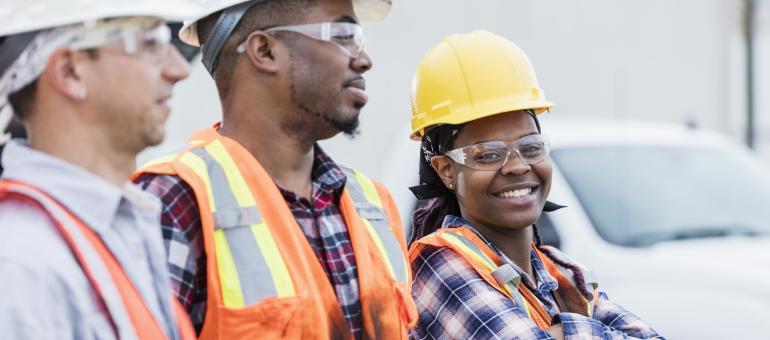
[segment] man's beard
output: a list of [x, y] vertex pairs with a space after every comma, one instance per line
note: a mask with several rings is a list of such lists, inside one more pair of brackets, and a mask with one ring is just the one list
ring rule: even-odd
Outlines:
[[337, 107], [331, 106], [335, 103], [340, 103], [339, 97], [341, 93], [329, 100], [323, 100], [329, 96], [325, 95], [319, 87], [303, 88], [302, 94], [296, 84], [324, 84], [324, 77], [316, 72], [311, 72], [308, 77], [299, 77], [296, 63], [292, 62], [290, 68], [290, 101], [305, 115], [292, 117], [285, 117], [285, 121], [281, 123], [285, 132], [317, 140], [329, 138], [341, 132], [353, 139], [359, 134], [359, 122], [360, 107], [356, 107], [356, 113], [346, 118]]

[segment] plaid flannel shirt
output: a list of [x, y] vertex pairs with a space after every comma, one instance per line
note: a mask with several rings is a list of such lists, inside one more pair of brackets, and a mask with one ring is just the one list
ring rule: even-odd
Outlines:
[[[411, 266], [414, 274], [413, 294], [419, 313], [419, 319], [412, 335], [416, 339], [555, 339], [535, 325], [524, 310], [484, 281], [461, 256], [448, 248], [426, 247]], [[522, 275], [522, 281], [541, 302], [555, 323], [562, 323], [565, 339], [665, 339], [636, 316], [610, 301], [604, 292], [600, 292], [592, 318], [572, 313], [561, 313], [551, 293], [559, 287], [557, 281], [548, 272], [533, 251], [531, 256], [535, 280], [531, 278], [510, 260], [491, 242], [486, 243]], [[466, 222], [456, 216], [446, 216], [442, 227], [468, 226]]]
[[[348, 325], [356, 339], [361, 337], [362, 319], [356, 262], [346, 223], [342, 217], [339, 205], [341, 195], [347, 178], [340, 168], [316, 145], [312, 176], [313, 197], [311, 201], [292, 192], [279, 187], [280, 191], [325, 271], [334, 289]], [[163, 210], [161, 218], [162, 231], [168, 252], [168, 264], [176, 296], [187, 311], [196, 330], [200, 332], [204, 321], [206, 306], [206, 256], [203, 246], [203, 236], [197, 202], [190, 186], [178, 177], [164, 175], [146, 174], [137, 179], [137, 184], [147, 191], [159, 197], [163, 204]]]

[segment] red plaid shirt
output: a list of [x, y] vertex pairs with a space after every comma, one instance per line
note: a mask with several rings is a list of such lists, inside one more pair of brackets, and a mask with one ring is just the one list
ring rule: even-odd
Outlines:
[[[355, 257], [346, 224], [341, 214], [339, 203], [346, 179], [341, 169], [316, 145], [312, 176], [313, 196], [311, 201], [290, 191], [279, 188], [290, 209], [319, 260], [333, 286], [347, 322], [355, 338], [361, 338], [362, 318]], [[197, 203], [193, 191], [189, 185], [176, 176], [145, 174], [136, 181], [143, 189], [159, 197], [163, 204], [163, 210], [161, 218], [162, 231], [168, 253], [168, 262], [174, 289], [177, 297], [187, 311], [196, 329], [199, 333], [204, 321], [206, 306], [206, 256], [203, 246], [203, 236]]]

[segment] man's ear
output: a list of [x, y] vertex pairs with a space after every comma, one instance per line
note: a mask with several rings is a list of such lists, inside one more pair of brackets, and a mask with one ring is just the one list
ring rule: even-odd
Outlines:
[[85, 99], [87, 95], [87, 90], [86, 85], [83, 81], [82, 64], [78, 62], [85, 57], [85, 53], [78, 53], [66, 48], [59, 48], [52, 53], [48, 60], [47, 67], [39, 79], [44, 79], [58, 92], [74, 101], [81, 101]]
[[248, 36], [244, 42], [244, 53], [248, 58], [251, 64], [259, 70], [268, 73], [275, 73], [278, 71], [279, 67], [276, 57], [276, 50], [281, 48], [276, 39], [262, 31], [255, 31]]
[[456, 186], [451, 164], [451, 160], [447, 157], [442, 155], [431, 157], [431, 164], [434, 170], [438, 175], [441, 180], [445, 186], [450, 189], [454, 189]]

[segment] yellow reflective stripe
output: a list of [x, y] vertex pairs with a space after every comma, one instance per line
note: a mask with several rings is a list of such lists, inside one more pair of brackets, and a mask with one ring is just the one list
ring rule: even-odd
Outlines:
[[480, 263], [491, 272], [496, 268], [493, 261], [486, 256], [483, 257], [478, 253], [474, 251], [467, 246], [460, 240], [457, 238], [462, 237], [448, 232], [447, 232], [445, 232], [440, 234], [441, 237], [452, 244], [456, 247], [460, 249], [464, 253], [472, 257], [477, 261], [474, 262]]
[[[296, 292], [291, 277], [280, 253], [277, 245], [265, 222], [251, 226], [251, 231], [260, 251], [270, 270], [272, 280], [278, 296], [283, 297], [295, 296]], [[224, 146], [218, 139], [205, 146], [205, 149], [224, 170], [228, 183], [231, 192], [241, 207], [256, 206], [255, 200], [246, 182], [237, 166]]]
[[141, 166], [139, 170], [145, 169], [158, 164], [170, 162], [174, 160], [176, 158], [177, 154], [171, 154], [169, 155], [163, 156], [149, 161]]
[[180, 158], [181, 162], [190, 168], [197, 174], [199, 178], [203, 180], [207, 190], [210, 209], [212, 212], [216, 212], [216, 207], [212, 193], [211, 185], [207, 167], [204, 161], [199, 157], [189, 152], [185, 152]]
[[[469, 247], [460, 239], [464, 237], [450, 232], [445, 232], [440, 234], [441, 237], [459, 249], [464, 253], [475, 259], [475, 262], [482, 264], [491, 273], [496, 267], [493, 261], [480, 250], [476, 252]], [[531, 314], [529, 306], [526, 300], [522, 299], [522, 306], [521, 306], [531, 319]], [[501, 287], [512, 297], [516, 296], [520, 292], [513, 292], [507, 284]], [[517, 302], [515, 298], [513, 302]]]
[[376, 188], [374, 184], [371, 180], [364, 176], [358, 171], [354, 170], [355, 175], [358, 182], [367, 200], [374, 205], [379, 208], [383, 208], [382, 203], [377, 192]]
[[244, 299], [240, 283], [232, 254], [223, 230], [216, 230], [214, 234], [215, 244], [215, 250], [217, 257], [217, 264], [219, 273], [221, 289], [225, 306], [229, 307], [238, 308], [244, 307]]
[[366, 219], [362, 219], [362, 221], [375, 243], [376, 246], [387, 265], [389, 273], [395, 278], [396, 277], [389, 257], [386, 251], [381, 239], [378, 234], [374, 229], [370, 222]]
[[273, 283], [278, 297], [290, 297], [296, 294], [292, 279], [279, 251], [278, 247], [265, 222], [251, 226], [252, 233], [257, 243], [258, 247], [270, 270]]
[[532, 319], [531, 314], [529, 306], [529, 304], [526, 300], [522, 299], [523, 303], [521, 304], [524, 306], [521, 306], [524, 310], [529, 318]]
[[[368, 202], [377, 207], [384, 210], [382, 203], [373, 181], [372, 181], [358, 171], [353, 170], [358, 184]], [[389, 255], [384, 246], [381, 237], [366, 218], [361, 218], [370, 234], [375, 241], [375, 243], [382, 256], [385, 260], [392, 276], [398, 280], [398, 276], [396, 274]], [[400, 261], [403, 263], [403, 276], [404, 280], [408, 280], [410, 273], [410, 267], [405, 257], [403, 256], [398, 256]], [[391, 246], [400, 247], [399, 243]], [[384, 216], [386, 220], [387, 222], [387, 216]]]
[[208, 152], [224, 170], [231, 191], [241, 207], [255, 206], [256, 204], [252, 194], [245, 180], [241, 175], [237, 166], [220, 140], [215, 140], [204, 147]]

